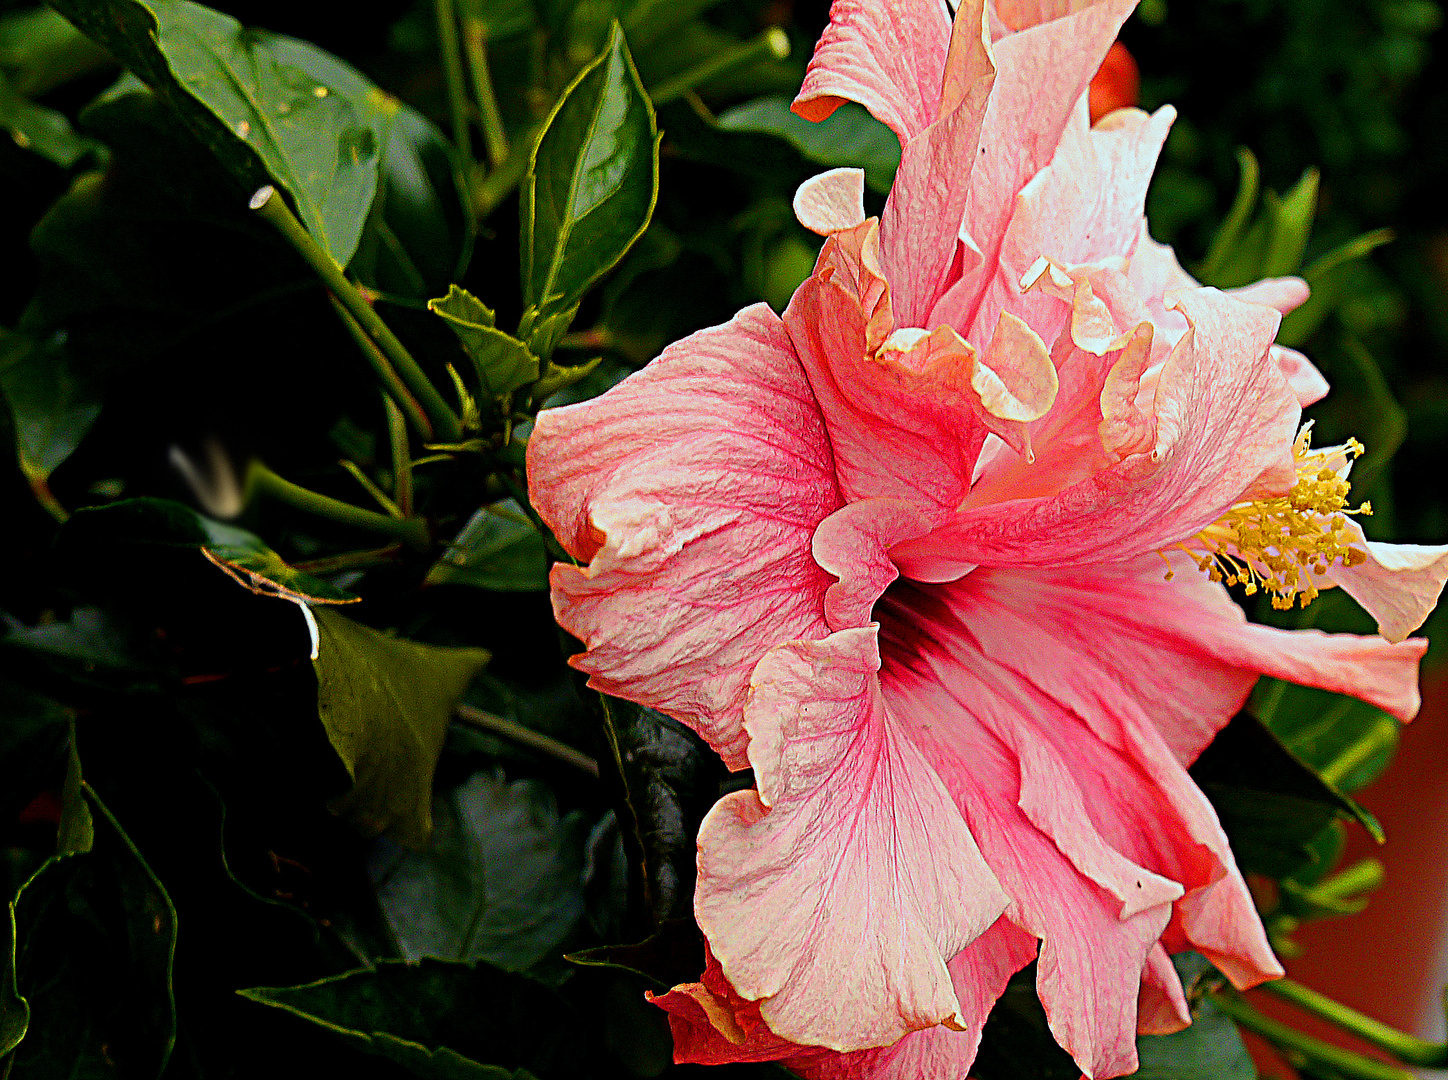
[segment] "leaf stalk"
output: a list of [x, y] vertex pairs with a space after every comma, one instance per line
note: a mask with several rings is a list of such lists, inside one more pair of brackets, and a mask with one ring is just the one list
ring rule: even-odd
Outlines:
[[1411, 1072], [1361, 1055], [1310, 1036], [1263, 1014], [1236, 994], [1225, 992], [1212, 995], [1212, 999], [1221, 1011], [1243, 1027], [1260, 1035], [1279, 1049], [1321, 1063], [1354, 1080], [1417, 1080]]
[[318, 275], [334, 297], [357, 322], [395, 369], [401, 380], [414, 395], [423, 412], [430, 418], [437, 434], [448, 441], [461, 438], [461, 425], [438, 391], [400, 341], [386, 325], [332, 257], [317, 244], [270, 184], [256, 191], [251, 200], [251, 207], [276, 228]]
[[1290, 979], [1284, 978], [1264, 985], [1264, 989], [1306, 1011], [1323, 1018], [1392, 1054], [1404, 1062], [1421, 1067], [1441, 1067], [1448, 1063], [1448, 1044], [1433, 1043], [1402, 1032]]
[[423, 519], [415, 517], [401, 519], [355, 506], [288, 481], [258, 461], [253, 461], [248, 473], [248, 492], [264, 494], [293, 507], [338, 523], [393, 537], [418, 550], [425, 550], [431, 545], [428, 525]]

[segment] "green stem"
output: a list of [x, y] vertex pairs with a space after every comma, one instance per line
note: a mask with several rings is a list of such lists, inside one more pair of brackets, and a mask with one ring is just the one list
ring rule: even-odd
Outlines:
[[599, 776], [599, 768], [595, 759], [561, 742], [514, 721], [463, 704], [456, 707], [455, 715], [458, 720], [472, 727], [508, 738], [512, 741], [543, 752], [594, 776]]
[[723, 51], [700, 64], [663, 81], [649, 91], [655, 107], [678, 98], [713, 79], [763, 60], [786, 58], [789, 53], [789, 41], [784, 31], [774, 26], [750, 41]]
[[403, 520], [406, 516], [392, 499], [354, 462], [348, 459], [343, 459], [339, 463], [367, 492], [388, 515], [394, 519]]
[[461, 425], [438, 391], [406, 349], [344, 273], [333, 258], [318, 245], [271, 186], [267, 184], [252, 196], [250, 206], [279, 231], [319, 276], [335, 298], [359, 324], [384, 355], [413, 394], [441, 437], [449, 441], [461, 438]]
[[490, 166], [496, 170], [508, 156], [508, 143], [489, 69], [486, 48], [486, 26], [481, 19], [466, 17], [463, 21], [463, 47], [466, 54], [486, 149]]
[[1392, 1054], [1404, 1062], [1421, 1067], [1441, 1067], [1448, 1063], [1448, 1044], [1433, 1043], [1402, 1032], [1290, 979], [1285, 978], [1265, 984], [1263, 988], [1305, 1010], [1323, 1018]]
[[394, 476], [394, 500], [404, 516], [411, 516], [413, 507], [413, 485], [412, 462], [404, 417], [397, 405], [390, 397], [382, 395], [387, 417]]
[[389, 399], [398, 402], [421, 439], [426, 442], [437, 437], [428, 417], [376, 344], [366, 333], [358, 322], [336, 296], [329, 294], [329, 298], [339, 318], [352, 336], [384, 386]]
[[1324, 1064], [1355, 1080], [1417, 1080], [1411, 1072], [1363, 1056], [1305, 1034], [1287, 1025], [1266, 1016], [1240, 998], [1230, 993], [1212, 994], [1212, 1000], [1220, 1010], [1242, 1026], [1260, 1035], [1278, 1047]]
[[480, 181], [470, 186], [471, 201], [474, 211], [480, 219], [485, 217], [502, 202], [521, 181], [527, 170], [532, 151], [541, 127], [532, 127], [517, 141], [512, 144], [506, 157], [496, 168]]
[[402, 544], [394, 543], [375, 549], [343, 553], [314, 560], [294, 563], [293, 568], [306, 573], [321, 575], [348, 570], [369, 568], [396, 563], [402, 551]]
[[399, 539], [418, 550], [426, 550], [431, 542], [426, 522], [418, 517], [399, 519], [326, 496], [286, 480], [259, 462], [253, 461], [248, 474], [248, 490], [265, 494], [296, 508], [333, 521]]
[[25, 473], [31, 490], [38, 502], [58, 523], [63, 524], [69, 519], [70, 514], [54, 495], [48, 485], [48, 478], [39, 472], [25, 467], [22, 462], [22, 469]]
[[459, 42], [457, 18], [453, 0], [435, 0], [434, 4], [441, 57], [447, 88], [454, 143], [466, 166], [465, 173], [471, 175], [473, 162], [469, 128], [469, 108], [464, 80], [462, 56]]

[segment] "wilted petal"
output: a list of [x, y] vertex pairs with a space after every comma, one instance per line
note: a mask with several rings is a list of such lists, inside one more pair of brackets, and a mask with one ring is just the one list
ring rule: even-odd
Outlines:
[[760, 1013], [773, 1032], [794, 1042], [847, 1051], [892, 1044], [908, 1032], [941, 1024], [967, 1027], [946, 963], [994, 923], [1006, 900], [942, 782], [880, 698], [875, 627], [837, 632], [822, 642], [784, 644], [767, 655], [755, 672], [746, 723], [758, 789], [724, 797], [701, 825], [696, 915], [727, 978], [744, 998], [761, 1001]]
[[1344, 534], [1368, 556], [1365, 561], [1350, 567], [1339, 564], [1329, 567], [1326, 576], [1350, 595], [1376, 619], [1381, 636], [1392, 642], [1399, 642], [1423, 624], [1436, 605], [1448, 578], [1448, 546], [1399, 545], [1367, 541], [1357, 521], [1348, 518], [1344, 525]]
[[589, 648], [573, 661], [597, 688], [661, 709], [695, 727], [735, 768], [744, 765], [743, 705], [750, 673], [766, 650], [784, 640], [826, 636], [822, 598], [832, 580], [813, 560], [810, 545], [815, 525], [839, 505], [831, 454], [816, 405], [781, 323], [765, 305], [756, 305], [722, 326], [704, 330], [680, 342], [600, 399], [541, 413], [528, 448], [530, 484], [538, 511], [583, 567], [558, 564], [552, 574], [555, 611], [561, 624]]

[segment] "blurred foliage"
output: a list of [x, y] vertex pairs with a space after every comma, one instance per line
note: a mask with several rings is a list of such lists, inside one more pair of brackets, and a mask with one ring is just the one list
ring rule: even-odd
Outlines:
[[[13, 284], [0, 300], [0, 563], [0, 811], [11, 918], [0, 960], [0, 1051], [10, 1076], [238, 1077], [651, 1077], [674, 1074], [665, 1017], [642, 994], [698, 975], [703, 942], [690, 918], [696, 827], [720, 794], [746, 783], [670, 717], [589, 692], [568, 668], [545, 590], [553, 545], [528, 506], [522, 448], [536, 409], [599, 394], [675, 339], [761, 299], [781, 309], [819, 249], [789, 211], [794, 187], [823, 166], [862, 165], [877, 211], [899, 158], [889, 131], [853, 107], [814, 127], [786, 111], [828, 10], [824, 0], [392, 0], [359, 18], [334, 6], [243, 0], [208, 9], [182, 0], [55, 0], [56, 11], [6, 0], [0, 12], [0, 173], [8, 213], [0, 239]], [[1143, 69], [1146, 105], [1172, 100], [1182, 110], [1150, 198], [1153, 227], [1205, 281], [1234, 286], [1265, 273], [1304, 273], [1317, 293], [1283, 328], [1341, 388], [1313, 411], [1324, 443], [1355, 433], [1370, 444], [1356, 471], [1377, 538], [1423, 539], [1448, 533], [1443, 489], [1409, 482], [1443, 457], [1448, 401], [1438, 360], [1448, 342], [1447, 79], [1430, 43], [1441, 13], [1427, 0], [1149, 0], [1123, 33]], [[1338, 869], [1347, 822], [1375, 827], [1348, 796], [1387, 765], [1397, 722], [1366, 705], [1269, 681], [1196, 768], [1246, 867], [1264, 875], [1269, 932], [1285, 952], [1300, 920], [1352, 912], [1381, 871], [1372, 860]], [[1199, 1022], [1184, 1035], [1141, 1040], [1144, 1077], [1250, 1076], [1204, 960], [1178, 958]], [[1078, 1074], [1050, 1037], [1029, 969], [1014, 979], [988, 1025], [977, 1071], [984, 1080]], [[1360, 630], [1350, 606], [1329, 595], [1293, 621]], [[779, 1074], [768, 1064], [730, 1067], [729, 1076]]]

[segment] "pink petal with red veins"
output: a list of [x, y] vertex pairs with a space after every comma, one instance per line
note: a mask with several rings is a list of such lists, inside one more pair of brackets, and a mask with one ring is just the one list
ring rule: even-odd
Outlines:
[[1165, 949], [1158, 945], [1149, 952], [1143, 971], [1141, 992], [1138, 1004], [1138, 1034], [1157, 1035], [1173, 1034], [1191, 1025], [1192, 1018], [1179, 977]]
[[[966, 362], [966, 345], [947, 356], [940, 342], [917, 341], [905, 352], [890, 350], [875, 358], [893, 329], [888, 288], [879, 274], [873, 221], [853, 231], [835, 234], [824, 243], [815, 274], [797, 290], [783, 319], [806, 372], [827, 429], [841, 489], [847, 501], [876, 496], [901, 498], [934, 518], [950, 513], [968, 490], [975, 459], [987, 432], [979, 417], [979, 398], [969, 384], [973, 364]], [[936, 362], [921, 371], [911, 365], [933, 356]]]
[[892, 288], [897, 316], [903, 326], [933, 327], [942, 321], [929, 319], [932, 309], [954, 276], [976, 269], [980, 255], [977, 244], [962, 230], [966, 203], [995, 70], [986, 38], [983, 0], [969, 0], [957, 11], [941, 89], [939, 119], [902, 144], [902, 158], [881, 221], [881, 263]]
[[854, 228], [865, 222], [864, 199], [865, 174], [861, 168], [839, 168], [825, 172], [805, 181], [797, 190], [792, 204], [796, 217], [803, 226], [821, 235]]
[[962, 1032], [941, 1025], [909, 1033], [890, 1046], [845, 1053], [793, 1044], [771, 1033], [759, 1014], [759, 1004], [740, 997], [724, 977], [715, 958], [708, 952], [706, 970], [699, 983], [683, 984], [662, 995], [648, 995], [650, 1001], [669, 1011], [677, 1063], [721, 1064], [730, 1062], [776, 1060], [806, 1080], [959, 1080], [967, 1074], [974, 1059], [986, 1017], [1012, 976], [1036, 957], [1036, 939], [1002, 918], [949, 962], [948, 968], [964, 1015], [974, 1018]]
[[1301, 352], [1279, 345], [1273, 345], [1273, 356], [1296, 396], [1301, 407], [1306, 408], [1320, 400], [1329, 392], [1330, 386], [1319, 370]]
[[661, 709], [697, 729], [733, 768], [744, 766], [743, 707], [751, 671], [767, 650], [782, 641], [826, 636], [822, 599], [832, 580], [814, 561], [810, 548], [814, 527], [839, 505], [829, 444], [810, 390], [778, 317], [759, 304], [721, 326], [704, 330], [668, 348], [662, 356], [599, 399], [541, 413], [527, 451], [533, 502], [565, 547], [588, 566], [555, 565], [552, 576], [554, 605], [560, 623], [589, 647], [573, 664], [590, 675], [591, 686]]
[[932, 314], [931, 322], [948, 321], [973, 333], [978, 322], [992, 325], [994, 317], [980, 321], [974, 314], [994, 276], [1003, 272], [1001, 254], [1006, 233], [1017, 207], [1017, 196], [1026, 183], [1052, 161], [1075, 108], [1136, 0], [1099, 0], [1074, 11], [996, 40], [992, 49], [996, 76], [972, 161], [962, 232], [972, 237], [984, 255], [978, 270], [966, 273]]
[[1334, 565], [1327, 570], [1327, 578], [1341, 587], [1375, 618], [1381, 635], [1391, 642], [1399, 642], [1423, 624], [1436, 605], [1448, 578], [1448, 546], [1397, 545], [1367, 541], [1357, 521], [1347, 519], [1343, 536], [1367, 554], [1367, 560], [1352, 567]]
[[847, 504], [822, 522], [813, 537], [813, 554], [819, 565], [839, 580], [826, 591], [824, 605], [826, 619], [832, 631], [861, 627], [867, 623], [874, 603], [899, 574], [888, 554], [889, 548], [900, 541], [925, 535], [929, 530], [929, 522], [918, 510], [902, 500], [873, 498]]
[[700, 826], [696, 916], [729, 982], [747, 999], [760, 1001], [760, 1014], [773, 1032], [790, 1041], [845, 1051], [890, 1045], [909, 1032], [943, 1023], [963, 1030], [978, 1018], [965, 1016], [946, 963], [993, 924], [1007, 900], [940, 779], [880, 698], [875, 627], [837, 632], [822, 642], [798, 642], [772, 649], [756, 670], [746, 720], [758, 792], [735, 792], [720, 801]]
[[838, 0], [831, 6], [830, 23], [820, 37], [793, 108], [798, 115], [813, 121], [825, 120], [845, 99], [858, 102], [893, 130], [902, 144], [937, 120], [941, 85], [951, 33], [951, 14], [942, 0]]
[[1132, 455], [1055, 494], [980, 504], [976, 492], [966, 499], [955, 519], [921, 540], [903, 543], [895, 554], [903, 575], [923, 580], [948, 580], [955, 565], [1056, 565], [1123, 559], [1165, 547], [1195, 534], [1240, 500], [1290, 488], [1296, 477], [1291, 448], [1301, 409], [1269, 353], [1279, 316], [1267, 309], [1233, 300], [1212, 289], [1177, 293], [1174, 301], [1189, 318], [1193, 328], [1181, 337], [1159, 375], [1152, 404], [1156, 439], [1150, 451]]
[[1228, 294], [1246, 302], [1258, 303], [1272, 308], [1285, 315], [1299, 307], [1308, 299], [1310, 288], [1303, 279], [1291, 276], [1261, 279], [1249, 285], [1227, 290]]

